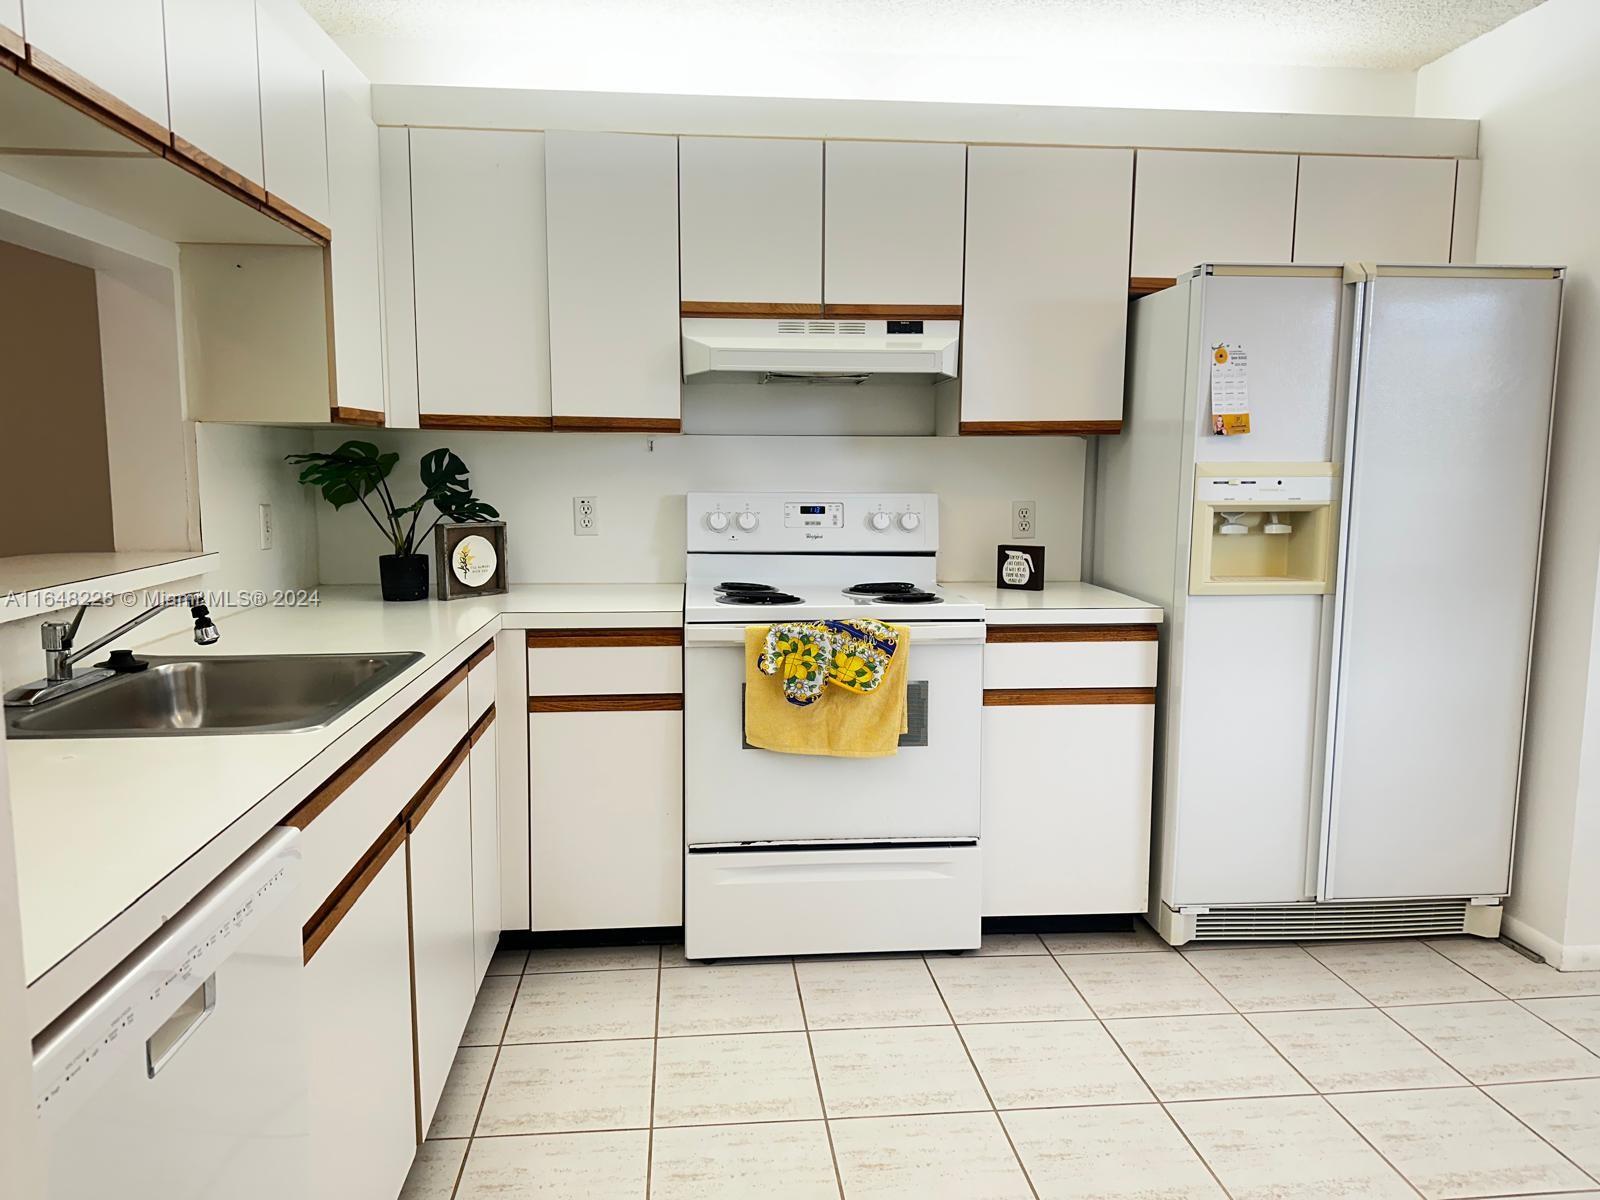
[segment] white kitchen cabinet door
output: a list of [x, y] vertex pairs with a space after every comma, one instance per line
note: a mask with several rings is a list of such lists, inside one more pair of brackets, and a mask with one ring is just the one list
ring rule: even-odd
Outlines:
[[676, 432], [680, 427], [680, 362], [677, 139], [652, 135], [552, 131], [546, 134], [546, 211], [549, 253], [551, 395], [555, 428]]
[[492, 719], [471, 747], [470, 760], [473, 916], [474, 930], [474, 983], [481, 984], [496, 948], [501, 930], [500, 863], [501, 848], [499, 818], [497, 773], [498, 767], [496, 729]]
[[410, 147], [410, 131], [402, 127], [382, 127], [379, 136], [384, 335], [386, 371], [387, 427], [417, 429], [419, 422], [416, 325]]
[[540, 931], [671, 926], [682, 922], [682, 711], [534, 712], [529, 718], [532, 907], [532, 929]]
[[18, 57], [22, 56], [25, 50], [25, 44], [23, 38], [23, 19], [22, 0], [0, 0], [0, 48]]
[[966, 298], [962, 329], [961, 430], [970, 433], [1032, 432], [1055, 433], [1116, 432], [1121, 422], [1127, 309], [1127, 269], [1134, 152], [1123, 149], [984, 146], [969, 149], [966, 236]]
[[1450, 259], [1456, 160], [1337, 156], [1302, 156], [1300, 160], [1294, 253], [1295, 263], [1338, 264], [1349, 261], [1370, 261], [1397, 264], [1446, 264]]
[[170, 129], [167, 86], [167, 70], [162, 0], [25, 0], [24, 15], [31, 60], [35, 68], [82, 91], [84, 81], [111, 100], [111, 108], [160, 141]]
[[823, 148], [821, 141], [741, 138], [683, 137], [679, 139], [679, 196], [681, 251], [681, 296], [684, 304], [802, 305], [817, 311], [822, 302]]
[[1296, 155], [1140, 149], [1136, 155], [1131, 276], [1141, 278], [1172, 278], [1204, 262], [1285, 263], [1293, 254], [1298, 159]]
[[1143, 912], [1147, 907], [1154, 724], [1154, 704], [1076, 704], [992, 705], [983, 707], [982, 836], [984, 895], [985, 917]]
[[175, 139], [214, 160], [259, 189], [257, 199], [263, 198], [262, 123], [254, 0], [165, 0], [165, 32], [170, 122]]
[[1457, 168], [1451, 240], [1450, 261], [1454, 264], [1470, 265], [1477, 262], [1477, 237], [1479, 221], [1482, 177], [1482, 161], [1474, 159], [1457, 160]]
[[548, 428], [550, 411], [549, 293], [547, 289], [545, 213], [545, 134], [525, 132], [442, 129], [410, 130], [411, 246], [414, 283], [417, 397], [420, 423], [425, 427]]
[[330, 226], [327, 129], [323, 68], [307, 50], [293, 38], [275, 4], [260, 0], [256, 8], [260, 95], [260, 117], [264, 183], [269, 195], [324, 226]]
[[306, 1006], [308, 1025], [312, 1195], [318, 1200], [349, 1200], [353, 1197], [395, 1197], [400, 1191], [416, 1148], [416, 1131], [406, 855], [399, 844], [305, 966]]
[[330, 246], [335, 378], [334, 409], [355, 410], [369, 422], [375, 416], [381, 424], [386, 408], [384, 381], [378, 131], [371, 118], [369, 88], [345, 89], [331, 85], [327, 102], [331, 224], [335, 232]]
[[472, 818], [473, 813], [471, 773], [464, 761], [429, 805], [410, 821], [409, 855], [415, 999], [417, 1079], [421, 1129], [428, 1130], [476, 996]]
[[828, 306], [892, 305], [911, 310], [962, 304], [967, 147], [959, 144], [831, 141], [826, 144], [824, 300]]

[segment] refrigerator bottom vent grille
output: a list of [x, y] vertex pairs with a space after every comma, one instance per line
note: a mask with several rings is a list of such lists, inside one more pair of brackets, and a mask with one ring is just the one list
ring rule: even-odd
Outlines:
[[1326, 903], [1217, 909], [1195, 915], [1194, 940], [1258, 940], [1405, 937], [1462, 933], [1467, 931], [1468, 900], [1458, 899], [1357, 903]]

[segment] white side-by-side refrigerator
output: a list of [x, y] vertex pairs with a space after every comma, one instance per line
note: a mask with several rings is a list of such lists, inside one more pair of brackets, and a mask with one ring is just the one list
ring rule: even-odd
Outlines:
[[1339, 268], [1206, 265], [1132, 305], [1125, 431], [1097, 448], [1094, 580], [1163, 604], [1169, 613], [1162, 651], [1151, 921], [1174, 944], [1204, 939], [1499, 933], [1501, 900], [1509, 894], [1564, 272], [1554, 268], [1350, 266]]

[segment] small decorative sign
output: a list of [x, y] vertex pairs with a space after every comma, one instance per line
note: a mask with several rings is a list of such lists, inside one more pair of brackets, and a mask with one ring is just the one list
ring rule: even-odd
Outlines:
[[1039, 545], [1021, 546], [1008, 546], [1002, 545], [998, 548], [996, 586], [1001, 589], [1042, 591], [1044, 586], [1044, 564], [1045, 548]]
[[440, 523], [434, 530], [434, 554], [438, 598], [448, 600], [472, 596], [502, 594], [508, 590], [505, 536], [506, 530], [504, 521], [478, 521], [457, 523]]

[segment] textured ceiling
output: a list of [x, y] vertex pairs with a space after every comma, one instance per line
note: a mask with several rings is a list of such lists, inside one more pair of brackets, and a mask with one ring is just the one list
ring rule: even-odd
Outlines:
[[652, 43], [669, 56], [676, 44], [710, 42], [736, 53], [782, 55], [828, 53], [1188, 61], [1198, 70], [1228, 62], [1331, 67], [1416, 68], [1538, 4], [1542, 0], [803, 0], [302, 0], [306, 8], [332, 33], [407, 38], [459, 38], [508, 48], [508, 39], [526, 38], [576, 54], [605, 54], [609, 45]]

